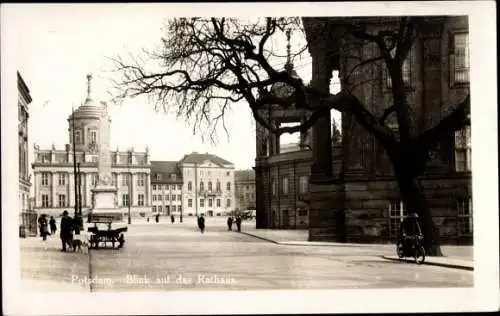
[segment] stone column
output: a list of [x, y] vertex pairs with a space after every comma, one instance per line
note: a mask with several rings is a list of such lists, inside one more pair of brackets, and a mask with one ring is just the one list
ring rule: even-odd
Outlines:
[[[331, 116], [329, 111], [326, 115], [318, 119], [312, 129], [313, 139], [313, 164], [311, 168], [311, 181], [319, 181], [330, 178], [332, 175], [332, 171], [331, 136]], [[333, 70], [331, 61], [326, 56], [328, 52], [325, 47], [315, 47], [311, 49], [313, 70], [312, 75], [311, 86], [314, 88], [327, 93], [329, 92], [329, 85]]]
[[57, 184], [56, 179], [57, 172], [51, 172], [51, 179], [50, 183], [51, 187], [51, 201], [52, 199], [51, 207], [56, 207], [58, 202], [59, 201], [56, 201], [56, 192], [55, 188]]
[[151, 192], [150, 187], [151, 189], [150, 182], [150, 174], [148, 173], [146, 173], [145, 178], [145, 206], [149, 206], [151, 203]]
[[135, 191], [135, 176], [131, 171], [130, 174], [130, 184], [129, 182], [130, 188], [130, 194], [129, 198], [130, 202], [130, 206], [132, 207], [134, 206], [135, 198], [134, 199]]

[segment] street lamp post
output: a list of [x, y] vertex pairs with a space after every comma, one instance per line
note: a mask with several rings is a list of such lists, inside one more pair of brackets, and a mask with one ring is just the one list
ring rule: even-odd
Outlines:
[[130, 168], [129, 166], [128, 183], [128, 199], [127, 203], [128, 207], [128, 224], [131, 224], [131, 198], [132, 198], [131, 194], [132, 176], [130, 172]]

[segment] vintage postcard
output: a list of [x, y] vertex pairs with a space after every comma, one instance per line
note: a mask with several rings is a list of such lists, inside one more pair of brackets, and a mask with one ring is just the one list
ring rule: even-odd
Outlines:
[[473, 311], [498, 309], [498, 172], [495, 19], [493, 2], [414, 2], [143, 4], [2, 4], [2, 238], [5, 314], [195, 314]]

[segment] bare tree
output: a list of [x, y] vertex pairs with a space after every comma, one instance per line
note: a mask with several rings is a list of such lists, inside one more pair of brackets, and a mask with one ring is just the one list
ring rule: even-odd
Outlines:
[[[121, 75], [121, 79], [115, 82], [120, 98], [148, 95], [166, 109], [175, 109], [178, 115], [188, 118], [195, 117], [197, 123], [204, 122], [216, 125], [224, 120], [224, 115], [232, 104], [244, 102], [249, 106], [256, 121], [271, 132], [280, 135], [284, 133], [305, 132], [314, 125], [317, 120], [333, 109], [349, 114], [380, 143], [391, 161], [404, 203], [409, 211], [418, 213], [424, 233], [424, 240], [427, 250], [432, 254], [440, 254], [439, 241], [428, 205], [418, 182], [418, 176], [422, 174], [429, 159], [429, 154], [444, 137], [470, 123], [468, 119], [470, 108], [468, 95], [434, 126], [416, 136], [412, 131], [411, 107], [408, 102], [403, 79], [403, 64], [419, 32], [419, 19], [402, 17], [397, 28], [389, 32], [370, 33], [361, 25], [345, 22], [340, 38], [353, 38], [364, 43], [375, 45], [379, 53], [376, 57], [359, 61], [348, 73], [340, 74], [343, 86], [340, 92], [335, 94], [326, 93], [313, 88], [289, 71], [271, 65], [270, 60], [273, 55], [270, 39], [291, 27], [301, 27], [300, 18], [267, 18], [247, 23], [231, 18], [177, 18], [169, 21], [166, 36], [159, 51], [149, 52], [147, 62], [136, 59], [126, 61], [121, 58], [113, 58], [115, 68]], [[392, 104], [388, 105], [381, 117], [377, 117], [352, 93], [353, 85], [349, 84], [352, 73], [370, 63], [382, 64], [386, 68], [391, 81]], [[292, 106], [307, 110], [310, 115], [297, 126], [277, 127], [260, 115], [259, 110], [270, 104], [286, 109]], [[271, 93], [271, 87], [278, 83], [291, 87], [291, 93], [279, 96]], [[389, 114], [396, 114], [399, 136], [385, 123]]]

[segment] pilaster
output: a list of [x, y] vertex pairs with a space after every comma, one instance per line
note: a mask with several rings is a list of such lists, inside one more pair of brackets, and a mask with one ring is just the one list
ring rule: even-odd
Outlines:
[[57, 173], [53, 172], [51, 172], [50, 187], [51, 185], [51, 207], [55, 207], [57, 206], [56, 195], [55, 197], [56, 192], [55, 188], [56, 184], [56, 177]]

